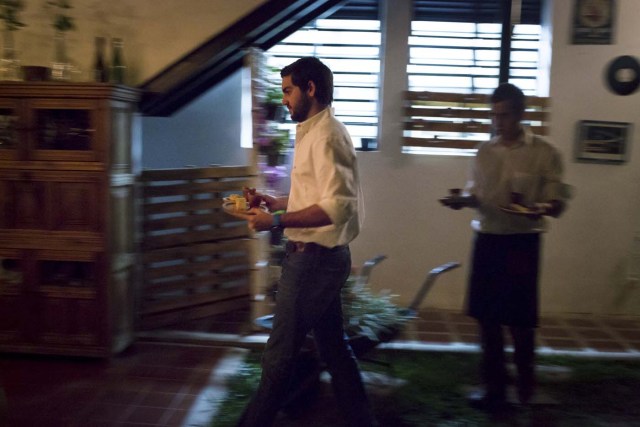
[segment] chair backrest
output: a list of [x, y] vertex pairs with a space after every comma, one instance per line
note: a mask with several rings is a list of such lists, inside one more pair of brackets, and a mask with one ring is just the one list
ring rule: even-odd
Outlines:
[[373, 267], [374, 267], [388, 257], [385, 255], [377, 255], [372, 258], [367, 260], [366, 260], [360, 270], [354, 285], [354, 290], [358, 290], [368, 284], [369, 280]]

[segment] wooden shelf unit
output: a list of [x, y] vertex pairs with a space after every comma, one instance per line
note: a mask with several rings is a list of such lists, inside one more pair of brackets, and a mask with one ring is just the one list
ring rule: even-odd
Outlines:
[[136, 177], [139, 173], [138, 91], [132, 88], [107, 84], [42, 82], [0, 82], [0, 352], [17, 352], [105, 357], [126, 347], [132, 339], [134, 327], [134, 285], [137, 275]]

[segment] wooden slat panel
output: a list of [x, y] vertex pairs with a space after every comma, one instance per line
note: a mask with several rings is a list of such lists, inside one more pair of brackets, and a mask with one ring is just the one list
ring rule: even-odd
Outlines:
[[153, 267], [147, 267], [149, 271], [145, 273], [145, 282], [151, 282], [156, 279], [160, 279], [169, 277], [190, 275], [195, 276], [203, 272], [208, 272], [222, 270], [226, 268], [233, 267], [240, 265], [244, 266], [248, 265], [248, 258], [245, 254], [241, 256], [234, 255], [223, 258], [216, 258], [206, 261], [195, 261], [191, 262], [187, 259], [182, 259], [183, 263], [181, 264]]
[[220, 167], [196, 168], [163, 169], [151, 170], [146, 170], [142, 171], [140, 179], [144, 182], [153, 181], [182, 180], [192, 180], [208, 178], [235, 178], [253, 176], [257, 176], [257, 171], [252, 166], [218, 166]]
[[490, 125], [477, 122], [464, 122], [460, 123], [448, 122], [443, 122], [420, 120], [416, 120], [414, 121], [409, 121], [405, 122], [405, 130], [412, 130], [422, 131], [443, 132], [470, 133], [488, 133], [492, 130]]
[[249, 291], [248, 282], [245, 286], [222, 289], [219, 290], [215, 293], [205, 294], [186, 295], [180, 298], [168, 298], [165, 300], [152, 303], [147, 303], [142, 310], [142, 315], [149, 313], [173, 310], [181, 308], [187, 308], [191, 306], [194, 306], [213, 303], [219, 301], [223, 301], [230, 298], [248, 295]]
[[470, 149], [475, 149], [479, 143], [484, 141], [462, 140], [457, 139], [423, 138], [403, 137], [404, 145], [414, 147], [439, 148], [447, 148]]
[[209, 210], [222, 207], [222, 201], [220, 200], [208, 199], [210, 200], [190, 200], [170, 202], [148, 203], [143, 204], [144, 217], [147, 218], [151, 215], [160, 214], [201, 210]]
[[[410, 106], [405, 109], [405, 117], [427, 117], [440, 118], [463, 119], [479, 119], [490, 120], [490, 110], [486, 109], [450, 108], [442, 108], [424, 107]], [[523, 118], [526, 121], [536, 121], [545, 122], [547, 119], [547, 113], [543, 111], [525, 111]]]
[[217, 212], [202, 214], [196, 214], [185, 216], [179, 216], [167, 218], [163, 218], [148, 220], [143, 223], [143, 229], [149, 232], [179, 228], [192, 228], [201, 226], [219, 224], [224, 223], [228, 214], [218, 211]]
[[[490, 112], [490, 95], [482, 94], [447, 93], [437, 92], [417, 92], [409, 91], [404, 93], [406, 102], [404, 131], [413, 132], [426, 132], [426, 134], [405, 134], [404, 141], [405, 146], [419, 147], [460, 148], [474, 148], [479, 141], [475, 140], [466, 141], [461, 134], [486, 134], [486, 140], [490, 139], [492, 130]], [[527, 100], [527, 107], [523, 119], [525, 123], [537, 124], [529, 128], [537, 135], [548, 135], [548, 114], [546, 110], [549, 102], [548, 98], [529, 96]]]
[[[405, 99], [409, 101], [427, 101], [430, 103], [443, 103], [466, 104], [490, 104], [490, 95], [486, 94], [449, 93], [445, 92], [415, 91], [405, 91]], [[526, 96], [527, 108], [547, 108], [549, 105], [549, 97]]]
[[156, 262], [163, 262], [181, 258], [192, 257], [202, 255], [209, 255], [218, 253], [223, 254], [228, 252], [241, 251], [250, 251], [250, 245], [254, 242], [250, 239], [240, 239], [207, 243], [202, 243], [197, 245], [173, 247], [146, 252], [142, 255], [142, 263], [145, 264]]
[[247, 295], [232, 299], [217, 302], [214, 304], [209, 304], [202, 306], [197, 306], [193, 307], [189, 310], [181, 310], [161, 312], [154, 313], [150, 313], [143, 318], [140, 325], [144, 329], [150, 329], [159, 328], [199, 319], [227, 312], [232, 310], [236, 310], [249, 307], [250, 303], [249, 295]]
[[[463, 133], [485, 133], [489, 134], [491, 131], [491, 125], [475, 122], [467, 122], [461, 123], [445, 122], [423, 121], [409, 121], [405, 123], [405, 129], [410, 130], [440, 132]], [[535, 134], [542, 135], [546, 134], [547, 128], [544, 126], [528, 126]]]
[[149, 250], [172, 246], [177, 246], [198, 243], [218, 239], [243, 238], [248, 236], [249, 231], [246, 224], [236, 226], [204, 231], [194, 231], [179, 233], [164, 235], [153, 237], [147, 237], [143, 240], [142, 245], [143, 250]]
[[232, 217], [222, 211], [222, 197], [230, 192], [240, 192], [243, 186], [254, 186], [256, 172], [250, 167], [210, 167], [144, 171], [141, 178], [143, 201], [142, 206], [144, 235], [141, 243], [143, 268], [141, 307], [141, 324], [145, 327], [193, 318], [203, 313], [222, 312], [219, 307], [228, 306], [228, 301], [238, 299], [248, 300], [252, 253], [255, 241], [248, 238], [250, 232], [245, 221]]
[[221, 193], [239, 190], [246, 186], [250, 186], [254, 183], [255, 178], [251, 177], [230, 181], [210, 181], [202, 183], [191, 181], [191, 180], [186, 183], [178, 183], [162, 185], [145, 186], [143, 190], [143, 195], [145, 198], [152, 197], [162, 197], [178, 195], [191, 195], [201, 193]]
[[146, 293], [155, 295], [153, 299], [143, 300], [143, 306], [146, 307], [148, 301], [174, 300], [178, 300], [193, 294], [216, 294], [218, 290], [231, 289], [246, 285], [249, 279], [245, 271], [249, 268], [248, 262], [244, 266], [245, 270], [240, 270], [202, 276], [177, 278], [176, 280], [145, 285], [144, 289]]

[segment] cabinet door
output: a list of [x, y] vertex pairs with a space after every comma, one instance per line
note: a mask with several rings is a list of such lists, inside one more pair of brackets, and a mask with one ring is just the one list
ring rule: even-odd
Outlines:
[[104, 197], [104, 177], [98, 172], [64, 171], [30, 171], [0, 170], [0, 229], [22, 229], [60, 231], [102, 232], [104, 228], [104, 213], [102, 208]]
[[90, 161], [99, 162], [104, 161], [104, 142], [109, 136], [105, 134], [105, 125], [100, 121], [99, 102], [91, 100], [44, 99], [29, 101], [27, 110], [29, 127], [28, 148], [28, 160], [68, 161]]
[[97, 253], [69, 251], [36, 251], [35, 256], [34, 300], [36, 307], [36, 313], [32, 313], [39, 327], [34, 340], [41, 345], [50, 346], [77, 346], [106, 347], [106, 327], [107, 323], [105, 272], [101, 258]]
[[25, 274], [26, 269], [24, 261], [19, 251], [10, 249], [0, 249], [0, 344], [5, 343], [15, 343], [24, 341], [25, 337], [25, 320], [28, 313], [27, 307], [24, 305], [29, 303], [25, 298], [26, 292]]
[[15, 160], [19, 158], [19, 140], [21, 131], [23, 126], [20, 121], [19, 104], [17, 101], [10, 99], [0, 99], [0, 160]]

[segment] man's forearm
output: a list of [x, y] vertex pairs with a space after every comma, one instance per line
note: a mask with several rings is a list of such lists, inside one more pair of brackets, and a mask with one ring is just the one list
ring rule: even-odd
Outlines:
[[287, 212], [281, 215], [280, 220], [280, 224], [285, 228], [303, 228], [320, 227], [332, 224], [332, 220], [320, 206], [316, 205], [311, 206], [299, 211], [291, 212]]

